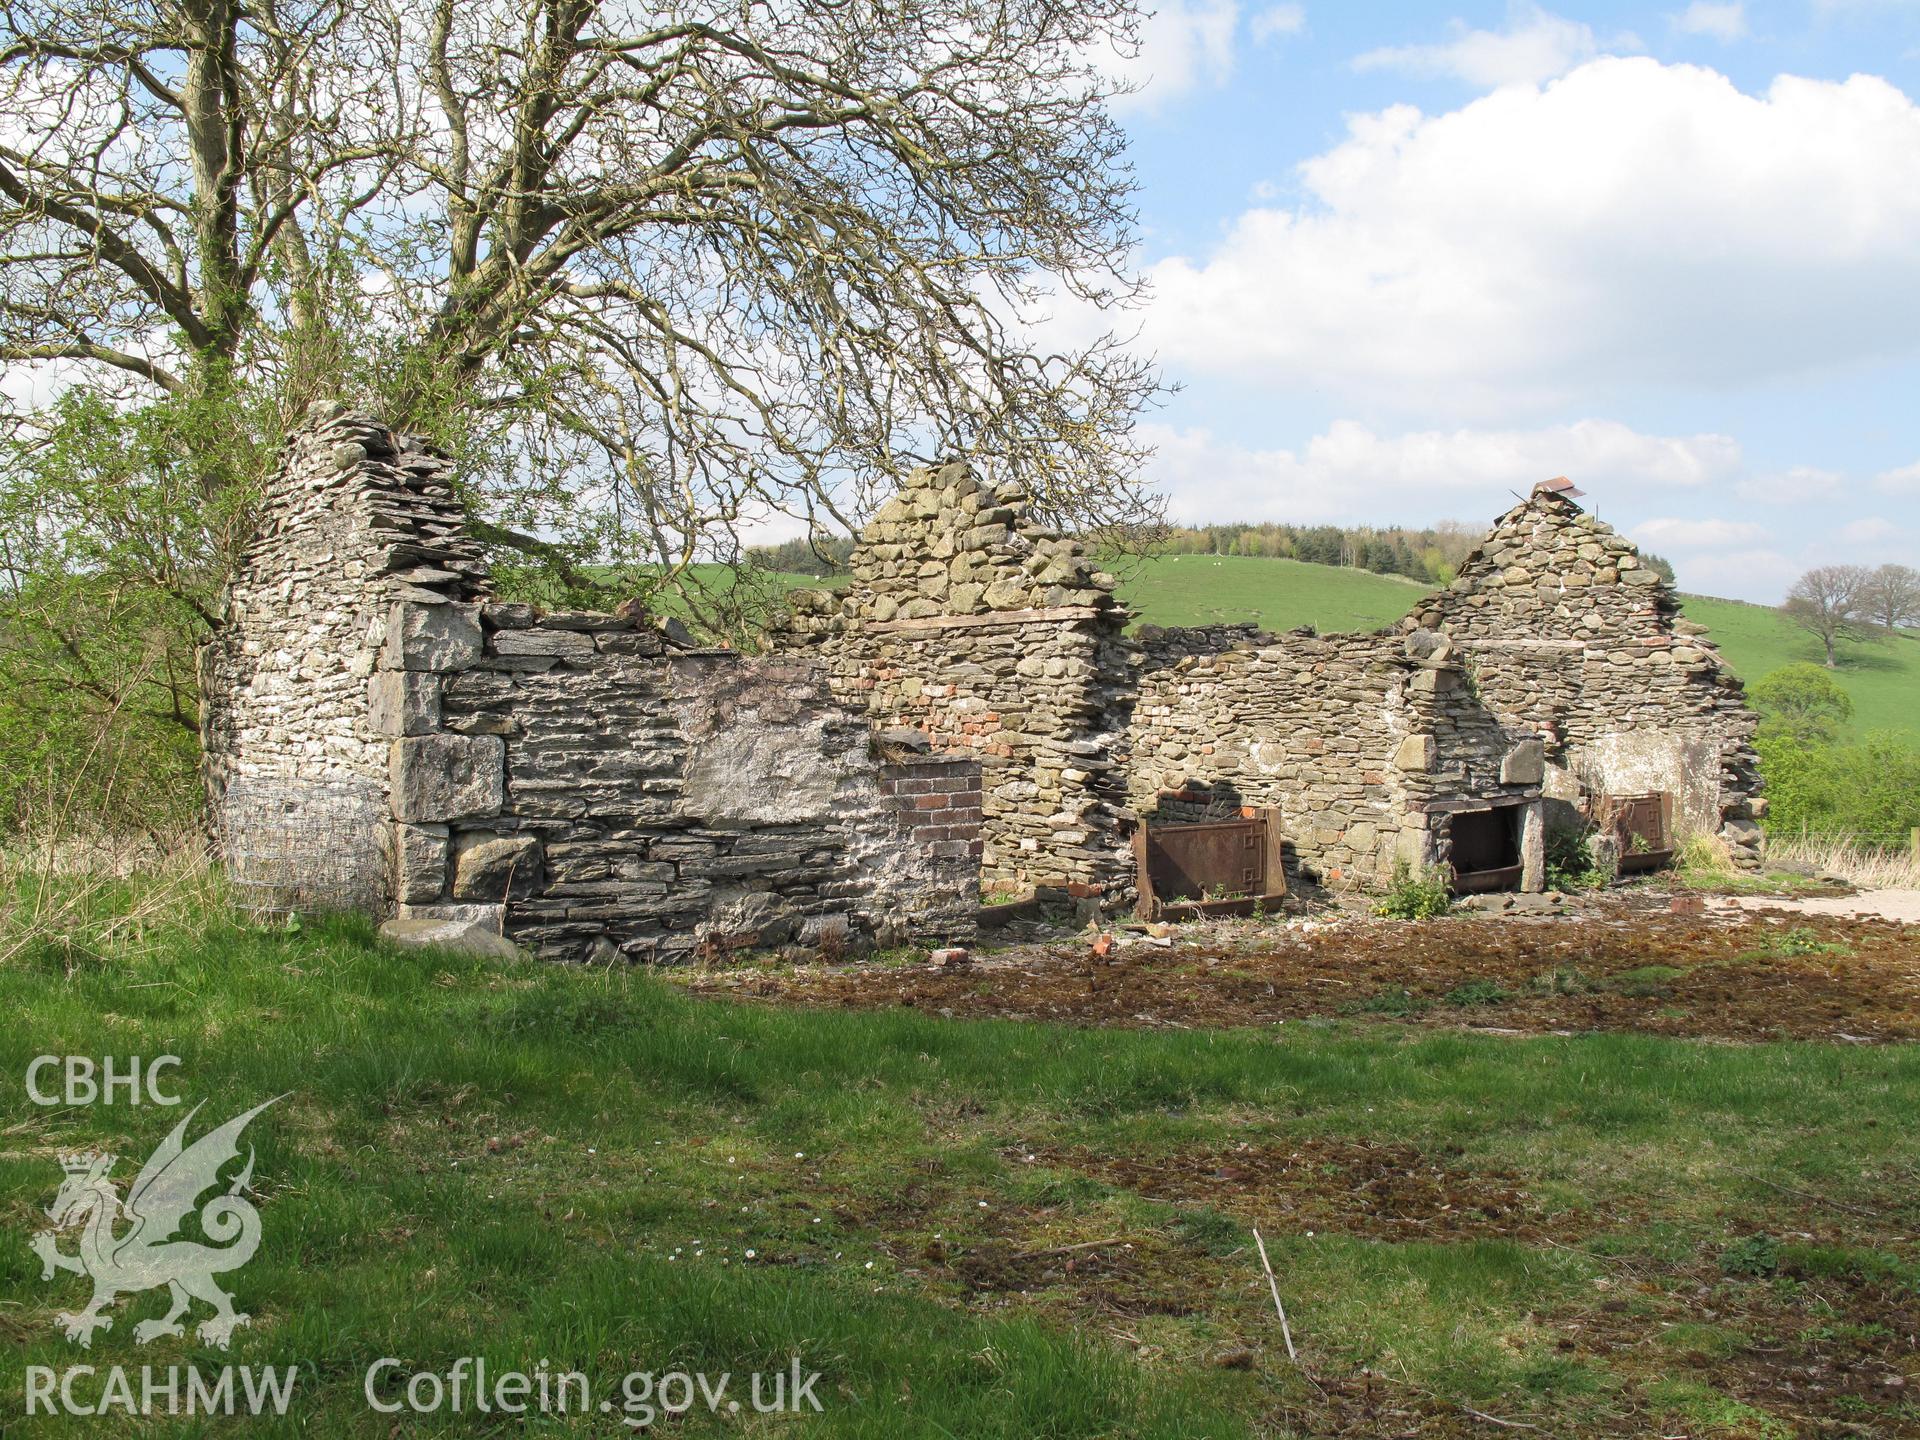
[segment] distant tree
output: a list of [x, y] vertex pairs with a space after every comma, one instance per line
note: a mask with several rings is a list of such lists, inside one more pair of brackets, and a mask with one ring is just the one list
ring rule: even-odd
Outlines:
[[1753, 685], [1748, 696], [1762, 716], [1762, 730], [1769, 734], [1787, 735], [1803, 741], [1833, 743], [1853, 711], [1852, 699], [1822, 667], [1802, 662], [1775, 669]]
[[1671, 585], [1675, 582], [1676, 576], [1674, 567], [1670, 561], [1654, 553], [1642, 551], [1640, 558], [1644, 564], [1655, 571], [1666, 582]]
[[809, 538], [794, 538], [769, 546], [750, 547], [745, 553], [745, 561], [750, 566], [767, 571], [823, 577], [845, 569], [854, 546], [851, 537], [816, 534]]
[[1790, 589], [1783, 611], [1791, 621], [1823, 642], [1826, 668], [1837, 668], [1836, 643], [1840, 638], [1857, 637], [1871, 632], [1863, 612], [1873, 572], [1860, 565], [1844, 564], [1818, 567], [1805, 573]]
[[1304, 531], [1296, 540], [1295, 553], [1297, 558], [1308, 562], [1331, 565], [1341, 565], [1346, 549], [1346, 537], [1337, 527], [1319, 526]]
[[1891, 634], [1904, 627], [1920, 626], [1920, 572], [1904, 565], [1885, 564], [1873, 572], [1864, 594], [1862, 610], [1875, 624]]

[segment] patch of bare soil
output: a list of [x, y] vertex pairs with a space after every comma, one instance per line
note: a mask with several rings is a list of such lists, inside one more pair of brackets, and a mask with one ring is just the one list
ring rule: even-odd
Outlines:
[[1068, 1287], [1072, 1309], [1123, 1321], [1149, 1315], [1183, 1316], [1209, 1310], [1219, 1302], [1213, 1286], [1200, 1284], [1188, 1252], [1153, 1235], [1038, 1247], [992, 1238], [957, 1247], [935, 1240], [923, 1248], [922, 1257], [936, 1275], [954, 1281], [976, 1298]]
[[1920, 925], [1920, 889], [1881, 889], [1864, 891], [1842, 896], [1806, 896], [1784, 897], [1731, 896], [1718, 899], [1717, 904], [1750, 911], [1772, 910], [1800, 914], [1869, 916]]
[[[1000, 1205], [976, 1212], [959, 1202], [937, 1165], [885, 1193], [848, 1192], [832, 1208], [841, 1221], [873, 1232], [903, 1271], [962, 1305], [994, 1309], [1018, 1306], [1134, 1347], [1154, 1361], [1260, 1370], [1273, 1386], [1272, 1431], [1321, 1436], [1457, 1437], [1506, 1432], [1603, 1436], [1694, 1435], [1779, 1440], [1786, 1435], [1892, 1437], [1920, 1434], [1920, 1286], [1916, 1286], [1910, 1206], [1900, 1202], [1841, 1221], [1792, 1208], [1767, 1233], [1745, 1225], [1679, 1264], [1647, 1255], [1599, 1255], [1601, 1273], [1587, 1298], [1527, 1318], [1562, 1354], [1615, 1378], [1617, 1390], [1585, 1397], [1564, 1429], [1514, 1398], [1495, 1415], [1410, 1383], [1389, 1358], [1360, 1366], [1302, 1336], [1305, 1370], [1284, 1358], [1249, 1246], [1213, 1254], [1173, 1228], [1141, 1225], [1090, 1234], [1072, 1205]], [[1283, 1142], [1225, 1144], [1130, 1155], [1090, 1149], [1016, 1146], [1004, 1152], [1009, 1163], [1074, 1171], [1190, 1211], [1205, 1209], [1280, 1232], [1340, 1234], [1384, 1241], [1470, 1242], [1497, 1238], [1574, 1250], [1586, 1235], [1646, 1216], [1547, 1210], [1515, 1173], [1467, 1164], [1457, 1151], [1358, 1138], [1305, 1136]], [[1206, 1317], [1218, 1326], [1205, 1350], [1171, 1358], [1146, 1341], [1154, 1317]], [[1660, 1390], [1676, 1380], [1751, 1409], [1710, 1423]]]
[[1920, 1433], [1920, 1297], [1911, 1281], [1788, 1259], [1769, 1277], [1728, 1277], [1709, 1259], [1680, 1274], [1666, 1270], [1655, 1279], [1636, 1280], [1630, 1271], [1620, 1275], [1613, 1297], [1578, 1315], [1542, 1316], [1544, 1325], [1561, 1332], [1560, 1348], [1602, 1361], [1616, 1373], [1645, 1383], [1680, 1375], [1765, 1413], [1797, 1435], [1911, 1436]]
[[1279, 1145], [1241, 1145], [1142, 1157], [1073, 1150], [1034, 1153], [1038, 1162], [1087, 1174], [1105, 1183], [1163, 1201], [1199, 1205], [1291, 1232], [1341, 1233], [1384, 1240], [1533, 1239], [1565, 1234], [1569, 1216], [1549, 1217], [1510, 1172], [1464, 1169], [1451, 1156], [1435, 1157], [1406, 1144], [1314, 1136]]
[[1620, 1030], [1737, 1040], [1797, 1038], [1869, 1042], [1920, 1039], [1920, 931], [1895, 922], [1855, 917], [1670, 913], [1607, 899], [1565, 918], [1396, 921], [1356, 918], [1240, 929], [1193, 927], [1163, 950], [1125, 933], [1104, 957], [1085, 940], [1015, 947], [960, 969], [866, 965], [710, 972], [689, 977], [695, 991], [853, 1008], [904, 1006], [952, 1016], [985, 1016], [1104, 1026], [1253, 1027], [1320, 1015], [1391, 1019], [1413, 1024], [1550, 1032]]

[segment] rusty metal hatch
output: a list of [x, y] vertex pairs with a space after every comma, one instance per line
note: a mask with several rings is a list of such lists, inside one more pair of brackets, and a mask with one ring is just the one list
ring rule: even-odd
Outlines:
[[1617, 846], [1619, 873], [1633, 873], [1654, 870], [1668, 864], [1673, 856], [1672, 824], [1673, 796], [1665, 791], [1621, 796], [1601, 796], [1593, 808], [1596, 829], [1613, 836]]
[[1140, 896], [1139, 913], [1151, 919], [1206, 913], [1249, 913], [1262, 902], [1277, 901], [1285, 895], [1277, 811], [1247, 810], [1236, 820], [1162, 824], [1146, 822], [1136, 830], [1134, 844]]

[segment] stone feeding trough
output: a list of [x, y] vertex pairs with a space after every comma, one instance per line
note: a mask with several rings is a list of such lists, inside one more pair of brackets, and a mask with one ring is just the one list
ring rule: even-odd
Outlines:
[[1141, 821], [1133, 831], [1138, 897], [1135, 912], [1146, 921], [1187, 919], [1205, 915], [1250, 915], [1279, 905], [1286, 895], [1279, 810], [1245, 806], [1236, 818], [1190, 822]]

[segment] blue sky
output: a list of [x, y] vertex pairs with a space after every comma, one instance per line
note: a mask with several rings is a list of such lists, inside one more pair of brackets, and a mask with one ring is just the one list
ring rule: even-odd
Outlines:
[[1118, 66], [1145, 86], [1122, 105], [1141, 186], [1144, 254], [1155, 297], [1131, 322], [1183, 391], [1151, 419], [1155, 474], [1179, 518], [1411, 523], [1490, 520], [1533, 480], [1569, 473], [1601, 516], [1677, 564], [1684, 588], [1771, 603], [1810, 564], [1920, 559], [1920, 0], [1796, 0], [1608, 6], [1167, 0], [1149, 24], [1142, 55]]

